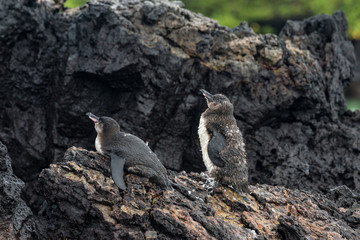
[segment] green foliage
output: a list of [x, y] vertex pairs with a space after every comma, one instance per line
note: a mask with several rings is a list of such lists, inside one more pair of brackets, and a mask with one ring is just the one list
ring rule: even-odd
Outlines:
[[358, 99], [347, 99], [346, 102], [347, 109], [352, 111], [359, 110], [360, 110], [360, 100]]
[[85, 3], [89, 1], [90, 0], [66, 0], [65, 4], [64, 2], [64, 7], [69, 8], [74, 8], [79, 7], [85, 4]]
[[215, 0], [183, 0], [185, 7], [195, 12], [199, 12], [211, 18], [218, 20], [220, 24], [230, 27], [235, 27], [242, 21], [246, 21], [255, 26], [254, 31], [262, 33], [275, 33], [275, 28], [268, 25], [258, 24], [262, 22], [279, 19], [284, 21], [288, 19], [302, 19], [306, 17], [323, 13], [326, 14], [331, 14], [340, 8], [346, 14], [349, 24], [349, 30], [348, 32], [351, 38], [356, 39], [360, 39], [360, 0], [275, 0], [270, 1], [260, 0], [225, 0], [221, 1]]

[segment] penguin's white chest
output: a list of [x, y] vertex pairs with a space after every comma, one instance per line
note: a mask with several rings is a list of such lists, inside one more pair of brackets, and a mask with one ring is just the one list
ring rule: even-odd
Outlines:
[[101, 154], [103, 154], [103, 151], [102, 151], [100, 142], [98, 137], [96, 137], [95, 144], [96, 151]]
[[202, 117], [201, 116], [198, 131], [198, 133], [200, 141], [201, 149], [202, 153], [203, 161], [209, 173], [211, 173], [216, 166], [213, 164], [209, 157], [208, 152], [208, 144], [210, 140], [210, 136], [206, 128], [205, 121], [206, 120]]

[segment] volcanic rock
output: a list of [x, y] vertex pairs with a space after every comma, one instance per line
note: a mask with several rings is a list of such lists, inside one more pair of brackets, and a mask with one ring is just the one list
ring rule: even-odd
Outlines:
[[123, 130], [139, 136], [148, 143], [166, 167], [174, 170], [201, 171], [205, 169], [201, 158], [197, 129], [200, 114], [205, 108], [205, 102], [197, 91], [202, 88], [214, 93], [225, 93], [234, 105], [235, 117], [244, 135], [248, 156], [250, 182], [278, 185], [327, 193], [333, 187], [345, 185], [351, 189], [360, 189], [359, 138], [360, 134], [359, 113], [352, 113], [346, 110], [343, 89], [352, 79], [355, 60], [352, 43], [346, 39], [347, 22], [344, 14], [340, 11], [330, 15], [320, 15], [300, 21], [288, 21], [279, 35], [257, 35], [244, 23], [233, 29], [221, 26], [216, 21], [184, 9], [180, 3], [155, 0], [118, 1], [112, 0], [90, 2], [80, 9], [60, 11], [58, 1], [0, 1], [0, 126], [0, 140], [6, 144], [12, 157], [15, 174], [27, 182], [35, 180], [42, 169], [60, 160], [68, 147], [75, 145], [91, 149], [96, 135], [92, 125], [84, 114], [89, 111], [102, 115], [110, 116], [119, 121]]
[[[170, 178], [175, 187], [174, 191], [163, 191], [147, 179], [130, 174], [125, 176], [127, 189], [121, 192], [110, 178], [110, 159], [81, 148], [72, 147], [68, 149], [62, 161], [43, 170], [35, 190], [42, 202], [41, 212], [33, 217], [39, 239], [355, 239], [359, 239], [360, 206], [354, 203], [346, 205], [330, 200], [322, 195], [297, 190], [293, 190], [280, 186], [258, 185], [250, 186], [250, 194], [239, 194], [227, 187], [213, 188], [207, 184], [208, 178], [203, 174], [182, 172], [178, 173], [170, 171]], [[359, 195], [353, 195], [354, 200], [359, 201]], [[345, 192], [352, 192], [348, 188]]]
[[34, 224], [31, 219], [32, 212], [21, 197], [21, 191], [24, 186], [24, 182], [12, 173], [11, 160], [8, 154], [6, 146], [0, 141], [0, 240], [11, 239], [30, 239], [34, 236]]

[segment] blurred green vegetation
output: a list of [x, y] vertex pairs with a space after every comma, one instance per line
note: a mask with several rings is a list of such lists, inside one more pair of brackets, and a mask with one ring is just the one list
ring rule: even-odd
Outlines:
[[79, 7], [85, 4], [85, 3], [89, 1], [90, 0], [66, 0], [65, 4], [64, 2], [64, 7], [69, 8], [74, 8]]
[[352, 111], [359, 110], [360, 110], [360, 100], [358, 99], [347, 99], [346, 102], [347, 109]]
[[348, 33], [350, 38], [355, 39], [360, 39], [360, 0], [274, 0], [270, 1], [262, 0], [224, 0], [220, 1], [216, 0], [183, 0], [186, 8], [192, 11], [201, 13], [204, 15], [217, 20], [222, 25], [230, 27], [235, 27], [242, 21], [247, 21], [256, 33], [276, 33], [283, 25], [287, 19], [291, 19], [296, 20], [323, 13], [326, 14], [331, 14], [340, 8], [346, 14], [349, 25]]

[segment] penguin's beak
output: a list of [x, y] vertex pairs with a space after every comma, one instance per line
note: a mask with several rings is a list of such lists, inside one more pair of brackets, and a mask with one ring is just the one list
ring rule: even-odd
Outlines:
[[100, 118], [93, 114], [89, 112], [85, 114], [95, 123], [99, 122]]
[[207, 90], [201, 89], [200, 91], [207, 100], [211, 102], [212, 100], [213, 102], [213, 95], [206, 91]]

